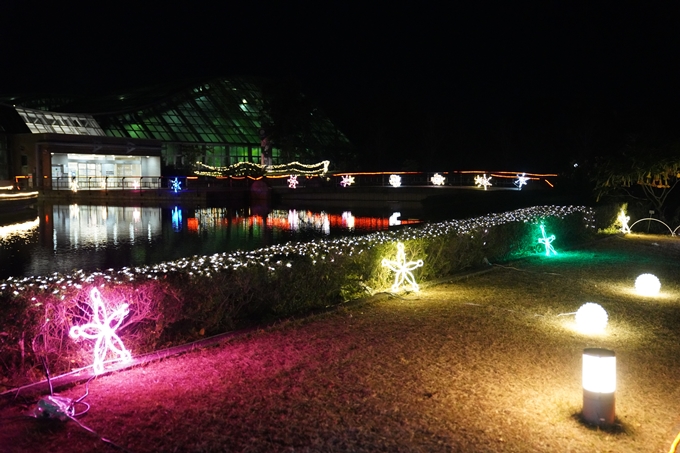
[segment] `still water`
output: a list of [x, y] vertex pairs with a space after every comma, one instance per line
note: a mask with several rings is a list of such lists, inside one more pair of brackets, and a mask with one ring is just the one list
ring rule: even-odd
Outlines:
[[419, 219], [403, 219], [400, 212], [375, 212], [363, 213], [346, 210], [328, 211], [313, 211], [302, 209], [265, 209], [213, 207], [205, 208], [173, 206], [169, 207], [124, 207], [101, 205], [61, 205], [41, 204], [26, 220], [16, 223], [0, 225], [0, 278], [46, 275], [56, 272], [69, 272], [75, 269], [91, 271], [159, 263], [195, 255], [206, 255], [237, 250], [252, 250], [293, 240], [304, 240], [362, 234], [393, 228], [406, 223], [418, 223]]

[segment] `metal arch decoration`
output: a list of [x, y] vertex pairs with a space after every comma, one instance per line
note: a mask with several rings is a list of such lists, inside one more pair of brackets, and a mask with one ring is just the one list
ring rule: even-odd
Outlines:
[[406, 261], [403, 243], [399, 242], [397, 244], [397, 255], [394, 261], [384, 258], [382, 261], [382, 266], [386, 267], [395, 272], [395, 281], [392, 287], [392, 292], [397, 292], [404, 283], [405, 282], [409, 284], [413, 291], [419, 291], [419, 287], [416, 281], [412, 271], [419, 267], [423, 266], [423, 260], [411, 261]]
[[492, 185], [490, 181], [493, 177], [487, 177], [484, 173], [483, 176], [478, 175], [474, 177], [475, 184], [476, 186], [485, 188], [483, 190], [487, 190], [488, 187]]
[[446, 178], [441, 175], [437, 173], [435, 173], [430, 179], [433, 185], [439, 186], [443, 185], [446, 179]]
[[346, 176], [342, 176], [342, 179], [340, 183], [343, 187], [347, 187], [355, 183], [355, 179], [353, 176], [349, 175], [344, 175]]
[[545, 245], [546, 250], [545, 255], [548, 256], [553, 255], [557, 255], [556, 251], [552, 245], [552, 243], [555, 239], [555, 234], [548, 236], [546, 235], [545, 228], [543, 224], [541, 224], [540, 227], [542, 234], [542, 238], [538, 238], [538, 242]]
[[654, 221], [662, 224], [667, 227], [672, 236], [676, 236], [675, 232], [680, 228], [680, 226], [676, 227], [675, 231], [667, 224], [661, 220], [649, 217], [647, 218], [643, 218], [636, 221], [632, 224], [630, 225], [629, 230], [632, 230], [633, 226], [637, 224], [646, 220], [649, 221]]
[[296, 189], [299, 182], [297, 178], [297, 175], [290, 175], [290, 176], [287, 181], [288, 183], [289, 188]]
[[108, 315], [106, 313], [106, 307], [102, 300], [100, 292], [97, 288], [93, 288], [90, 293], [92, 304], [93, 315], [91, 322], [78, 326], [71, 327], [69, 333], [72, 338], [76, 339], [80, 337], [91, 340], [95, 340], [94, 350], [93, 369], [96, 374], [101, 374], [104, 370], [104, 362], [109, 351], [118, 356], [119, 360], [124, 362], [132, 360], [131, 354], [125, 347], [119, 336], [116, 332], [129, 312], [127, 302], [120, 305]]
[[527, 181], [531, 178], [527, 177], [526, 178], [526, 173], [522, 173], [521, 175], [517, 173], [517, 178], [514, 182], [514, 183], [518, 188], [520, 191], [522, 188], [522, 186], [527, 185]]

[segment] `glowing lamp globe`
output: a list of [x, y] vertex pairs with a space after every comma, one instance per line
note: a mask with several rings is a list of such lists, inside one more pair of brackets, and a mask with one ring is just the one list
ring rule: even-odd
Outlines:
[[583, 350], [582, 367], [583, 409], [582, 415], [587, 422], [599, 425], [609, 425], [613, 423], [615, 418], [616, 365], [616, 357], [614, 351], [600, 348], [587, 348]]
[[635, 282], [635, 288], [637, 293], [644, 296], [657, 296], [660, 290], [661, 284], [658, 278], [652, 274], [646, 273], [638, 276]]
[[576, 312], [575, 319], [577, 329], [582, 332], [591, 334], [603, 332], [607, 325], [608, 321], [608, 317], [607, 313], [600, 305], [590, 302], [588, 302], [581, 306]]

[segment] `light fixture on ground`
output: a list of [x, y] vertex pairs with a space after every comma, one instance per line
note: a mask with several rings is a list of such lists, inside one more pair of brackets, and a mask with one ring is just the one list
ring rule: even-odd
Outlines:
[[583, 350], [582, 376], [583, 398], [583, 408], [582, 413], [583, 419], [589, 423], [600, 425], [612, 425], [615, 419], [616, 364], [616, 357], [614, 351], [601, 348], [587, 348]]
[[635, 288], [637, 293], [644, 296], [657, 296], [660, 290], [661, 284], [658, 278], [654, 274], [645, 273], [638, 276], [635, 282]]
[[577, 328], [581, 333], [592, 334], [602, 333], [606, 328], [608, 321], [608, 316], [606, 310], [598, 304], [590, 302], [587, 302], [578, 309], [575, 315], [575, 320]]

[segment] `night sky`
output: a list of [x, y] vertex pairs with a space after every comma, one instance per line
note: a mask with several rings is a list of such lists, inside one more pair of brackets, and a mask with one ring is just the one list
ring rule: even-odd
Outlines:
[[6, 2], [2, 5], [0, 93], [65, 92], [85, 93], [188, 77], [250, 75], [290, 80], [317, 102], [365, 156], [363, 165], [397, 169], [472, 168], [562, 171], [575, 160], [586, 159], [606, 148], [611, 153], [630, 133], [672, 137], [679, 134], [680, 5], [676, 2], [555, 2], [456, 2], [461, 6], [434, 6], [429, 2], [368, 2], [364, 5], [330, 2], [241, 2], [220, 2], [220, 6], [191, 2], [159, 8], [144, 2], [93, 2], [81, 9], [58, 2], [49, 7], [28, 2]]

